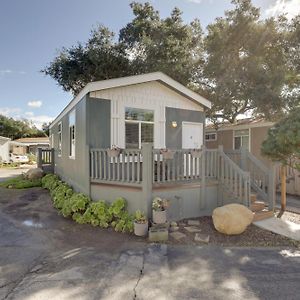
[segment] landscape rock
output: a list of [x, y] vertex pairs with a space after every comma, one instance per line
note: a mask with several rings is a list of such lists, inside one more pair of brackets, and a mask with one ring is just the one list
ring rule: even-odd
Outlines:
[[188, 226], [184, 227], [185, 230], [191, 233], [199, 232], [202, 230], [200, 228], [193, 226]]
[[152, 242], [156, 242], [167, 241], [168, 239], [168, 229], [166, 228], [158, 228], [150, 227], [149, 232], [149, 241]]
[[229, 235], [235, 235], [243, 233], [246, 230], [247, 226], [251, 224], [253, 220], [253, 212], [243, 205], [239, 204], [229, 204], [224, 206], [216, 208], [213, 212], [212, 217], [215, 229], [220, 232]]
[[194, 240], [197, 242], [200, 242], [209, 243], [210, 236], [208, 235], [203, 234], [199, 233], [196, 233], [195, 236]]
[[200, 221], [198, 220], [188, 220], [187, 223], [188, 225], [195, 226], [199, 226], [200, 225]]
[[177, 223], [178, 222], [172, 221], [170, 224], [170, 226], [174, 227], [178, 226]]
[[176, 241], [177, 239], [177, 241], [182, 239], [186, 237], [187, 236], [183, 233], [179, 232], [174, 232], [170, 233], [170, 236], [173, 237]]
[[26, 178], [31, 179], [35, 179], [42, 178], [43, 176], [43, 170], [39, 168], [36, 168], [28, 170], [26, 174], [25, 175]]

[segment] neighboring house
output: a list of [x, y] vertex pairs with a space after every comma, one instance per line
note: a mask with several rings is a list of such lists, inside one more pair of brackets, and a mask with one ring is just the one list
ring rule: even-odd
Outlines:
[[14, 144], [12, 151], [15, 154], [23, 155], [26, 154], [32, 154], [36, 155], [38, 147], [39, 148], [45, 149], [50, 147], [50, 141], [48, 137], [38, 137], [30, 138], [32, 137], [28, 138], [21, 138], [13, 141], [19, 143], [15, 145]]
[[256, 157], [262, 161], [268, 166], [270, 165], [270, 161], [265, 157], [262, 156], [261, 151], [261, 145], [263, 141], [267, 138], [267, 131], [275, 124], [272, 122], [268, 122], [261, 118], [248, 118], [239, 120], [235, 124], [227, 123], [220, 125], [217, 132], [211, 124], [205, 127], [205, 144], [208, 149], [216, 149], [219, 145], [223, 145], [225, 151], [232, 150], [237, 150], [242, 147], [246, 149]]
[[[216, 131], [211, 124], [205, 127], [205, 144], [208, 149], [214, 149], [221, 145], [223, 145], [225, 153], [232, 150], [237, 150], [242, 147], [246, 149], [262, 162], [265, 166], [270, 167], [272, 164], [270, 160], [261, 154], [261, 144], [267, 137], [268, 131], [275, 123], [266, 121], [262, 118], [248, 118], [239, 120], [234, 124], [226, 123], [220, 126], [220, 128]], [[289, 167], [287, 169], [287, 193], [296, 195], [300, 195], [300, 172]], [[278, 190], [280, 190], [280, 171], [278, 167], [276, 169], [276, 182]]]
[[0, 163], [3, 162], [9, 162], [9, 156], [10, 146], [9, 141], [10, 143], [11, 139], [6, 137], [0, 136]]
[[[127, 200], [129, 212], [141, 209], [150, 217], [151, 213], [151, 202], [154, 196], [158, 196], [172, 200], [168, 211], [172, 219], [210, 215], [214, 208], [228, 202], [238, 202], [250, 206], [250, 180], [241, 169], [235, 167], [232, 161], [220, 150], [201, 150], [204, 140], [205, 109], [210, 108], [211, 102], [160, 72], [146, 74], [89, 83], [65, 108], [50, 125], [50, 134], [51, 144], [54, 150], [54, 170], [62, 179], [72, 185], [75, 190], [87, 194], [94, 200], [103, 199], [110, 202], [119, 197], [123, 197]], [[221, 176], [218, 161], [222, 162], [222, 167], [226, 172]], [[267, 202], [274, 199], [270, 197], [272, 188], [268, 188], [269, 192], [266, 196]], [[227, 184], [234, 179], [236, 184]], [[168, 148], [167, 152], [160, 150]]]
[[13, 149], [16, 147], [23, 147], [23, 144], [19, 143], [20, 142], [13, 141], [9, 138], [1, 136], [0, 137], [0, 163], [5, 162], [3, 163], [8, 163], [14, 160], [13, 159], [10, 155], [13, 153]]

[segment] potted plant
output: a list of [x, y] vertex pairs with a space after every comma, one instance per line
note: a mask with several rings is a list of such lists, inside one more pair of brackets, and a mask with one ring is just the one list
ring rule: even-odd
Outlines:
[[202, 149], [194, 149], [192, 150], [191, 151], [191, 156], [194, 158], [200, 158], [202, 155]]
[[166, 223], [167, 219], [167, 217], [166, 210], [169, 205], [169, 201], [165, 199], [162, 199], [158, 197], [155, 197], [152, 202], [152, 212], [153, 222], [157, 224], [161, 224]]
[[148, 221], [144, 213], [139, 210], [138, 209], [135, 213], [134, 224], [134, 234], [138, 236], [146, 236], [148, 232]]
[[160, 152], [165, 160], [173, 159], [174, 155], [174, 152], [169, 149], [161, 149]]
[[109, 157], [117, 157], [120, 153], [121, 149], [115, 145], [114, 146], [113, 144], [111, 149], [107, 149], [107, 153]]

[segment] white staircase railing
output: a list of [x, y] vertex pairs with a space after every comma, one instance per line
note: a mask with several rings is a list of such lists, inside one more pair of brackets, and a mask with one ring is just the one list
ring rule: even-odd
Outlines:
[[219, 160], [218, 177], [219, 183], [223, 189], [227, 191], [240, 203], [246, 206], [250, 207], [250, 194], [251, 190], [250, 185], [250, 177], [249, 173], [244, 171], [229, 157], [224, 153], [222, 145], [220, 146], [218, 152], [219, 150]]

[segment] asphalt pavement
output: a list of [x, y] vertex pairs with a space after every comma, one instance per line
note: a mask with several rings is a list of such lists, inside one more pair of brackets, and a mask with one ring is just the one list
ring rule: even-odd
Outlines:
[[159, 244], [150, 244], [142, 238], [85, 225], [79, 225], [59, 215], [52, 205], [47, 191], [39, 188], [19, 191], [0, 188], [0, 299], [52, 299], [123, 299], [231, 299], [299, 299], [300, 291], [300, 250], [281, 248], [227, 248], [202, 245], [194, 246]]

